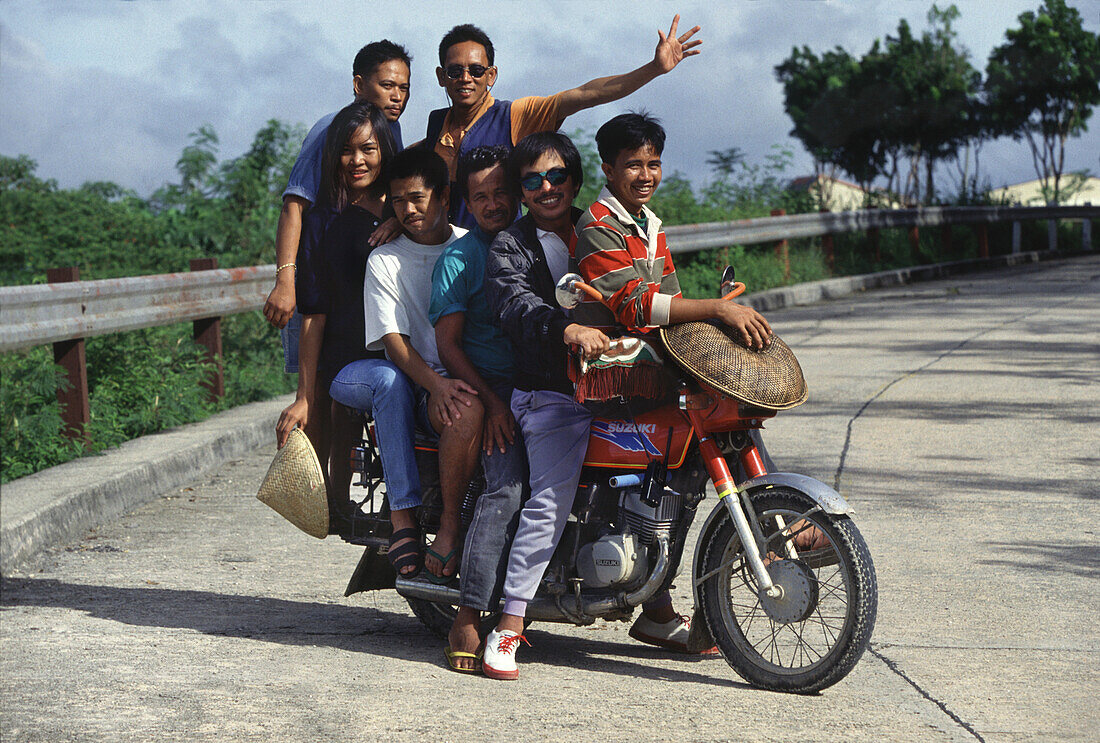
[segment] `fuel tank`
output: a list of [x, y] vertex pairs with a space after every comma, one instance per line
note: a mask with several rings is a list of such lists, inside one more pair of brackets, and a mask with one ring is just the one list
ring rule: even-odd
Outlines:
[[679, 467], [684, 461], [693, 436], [693, 428], [684, 415], [675, 406], [666, 406], [637, 416], [632, 420], [618, 420], [595, 418], [592, 422], [584, 466], [624, 469], [643, 469], [654, 459], [664, 459], [671, 429], [672, 435], [668, 461], [670, 470]]

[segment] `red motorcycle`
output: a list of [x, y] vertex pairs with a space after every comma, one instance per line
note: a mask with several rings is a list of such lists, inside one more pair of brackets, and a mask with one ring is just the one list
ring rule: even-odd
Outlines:
[[[594, 418], [582, 475], [570, 518], [535, 599], [528, 605], [526, 619], [587, 625], [599, 619], [628, 621], [637, 607], [670, 585], [680, 570], [694, 516], [712, 486], [717, 499], [696, 539], [691, 577], [695, 604], [691, 644], [702, 649], [716, 645], [727, 662], [748, 682], [768, 690], [813, 693], [844, 679], [868, 646], [877, 615], [877, 585], [871, 556], [843, 498], [830, 487], [805, 475], [770, 471], [759, 430], [776, 412], [802, 403], [806, 396], [801, 371], [789, 348], [774, 335], [768, 350], [748, 351], [721, 326], [709, 323], [687, 323], [662, 329], [660, 353], [673, 382], [667, 402], [635, 415]], [[369, 438], [352, 455], [365, 496], [345, 540], [367, 546], [346, 593], [394, 586], [426, 626], [446, 638], [460, 593], [456, 587], [395, 576], [383, 556], [390, 530], [379, 457]], [[417, 445], [424, 503], [419, 516], [423, 533], [436, 531], [441, 509], [434, 449], [425, 442]], [[586, 288], [575, 274], [559, 282], [559, 301], [569, 304]], [[462, 507], [466, 525], [483, 483], [475, 477]], [[498, 615], [486, 614], [484, 628], [495, 626]], [[732, 289], [732, 276], [727, 271], [722, 287]], [[740, 283], [727, 297], [744, 290]]]

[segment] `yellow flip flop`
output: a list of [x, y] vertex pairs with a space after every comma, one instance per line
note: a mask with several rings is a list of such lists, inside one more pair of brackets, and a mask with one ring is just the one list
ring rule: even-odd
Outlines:
[[[482, 657], [482, 653], [471, 653], [463, 651], [454, 651], [448, 646], [444, 651], [450, 669], [456, 672], [463, 673], [481, 673], [480, 662]], [[455, 661], [459, 658], [471, 658], [479, 662], [474, 667], [468, 668], [458, 666]]]

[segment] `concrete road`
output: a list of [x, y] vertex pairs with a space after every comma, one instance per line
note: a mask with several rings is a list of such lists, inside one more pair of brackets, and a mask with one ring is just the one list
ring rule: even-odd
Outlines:
[[[1011, 741], [1100, 739], [1100, 631], [1099, 485], [1100, 257], [1092, 256], [907, 287], [770, 314], [771, 322], [799, 355], [810, 386], [810, 401], [771, 422], [765, 438], [781, 466], [835, 484], [849, 500], [876, 562], [880, 591], [879, 617], [871, 648], [847, 679], [815, 697], [789, 696], [750, 689], [722, 660], [686, 660], [631, 642], [625, 624], [533, 625], [520, 655], [521, 680], [510, 684], [450, 673], [443, 665], [442, 644], [421, 626], [393, 591], [341, 597], [359, 551], [332, 538], [320, 543], [300, 533], [252, 498], [272, 454], [265, 450], [225, 466], [215, 476], [159, 499], [72, 544], [49, 551], [4, 580], [0, 618], [0, 738], [10, 741], [343, 740], [692, 740]], [[682, 611], [691, 608], [686, 579], [675, 597]]]

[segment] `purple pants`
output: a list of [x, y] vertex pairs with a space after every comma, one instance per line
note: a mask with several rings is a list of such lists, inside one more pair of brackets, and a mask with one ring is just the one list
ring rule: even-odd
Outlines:
[[529, 464], [531, 495], [524, 506], [510, 552], [504, 588], [504, 613], [524, 617], [527, 604], [534, 596], [560, 538], [573, 503], [587, 446], [592, 414], [571, 397], [557, 392], [515, 390], [511, 399], [511, 408], [523, 437]]

